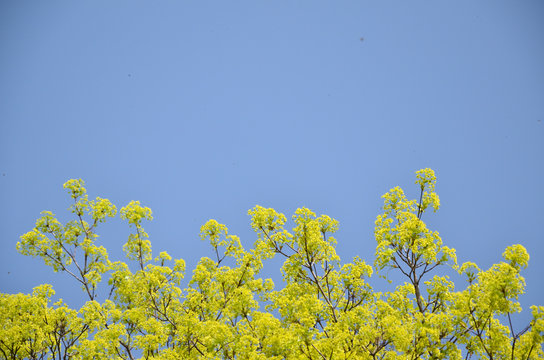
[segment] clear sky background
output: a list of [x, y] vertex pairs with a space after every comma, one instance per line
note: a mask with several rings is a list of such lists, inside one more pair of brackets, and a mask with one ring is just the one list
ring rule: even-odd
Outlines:
[[[532, 256], [526, 272], [527, 290], [521, 305], [544, 304], [544, 237], [542, 229], [544, 218], [544, 1], [514, 1], [252, 1], [0, 1], [0, 292], [27, 292], [43, 282], [53, 283], [59, 296], [75, 307], [84, 298], [77, 284], [65, 274], [55, 274], [38, 259], [24, 257], [14, 250], [20, 235], [31, 230], [41, 210], [52, 210], [63, 221], [71, 219], [67, 210], [71, 200], [61, 185], [70, 178], [84, 178], [90, 197], [107, 197], [120, 208], [135, 199], [152, 208], [155, 219], [146, 226], [156, 253], [163, 250], [187, 261], [189, 276], [199, 257], [212, 255], [210, 246], [199, 240], [199, 228], [211, 217], [227, 225], [248, 248], [256, 238], [250, 227], [247, 210], [259, 204], [290, 215], [302, 205], [340, 220], [337, 251], [345, 262], [357, 254], [372, 264], [374, 252], [373, 224], [382, 204], [381, 195], [399, 184], [412, 198], [417, 196], [414, 171], [428, 166], [436, 171], [442, 207], [438, 213], [424, 216], [431, 228], [440, 232], [445, 244], [456, 249], [459, 261], [476, 261], [484, 269], [499, 261], [506, 246], [520, 242]], [[117, 219], [99, 229], [101, 240], [116, 261], [130, 229]], [[280, 284], [280, 271], [274, 263], [265, 272]]]

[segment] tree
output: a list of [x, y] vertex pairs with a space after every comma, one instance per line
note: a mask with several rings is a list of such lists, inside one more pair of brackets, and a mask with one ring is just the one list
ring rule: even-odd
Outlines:
[[[524, 330], [515, 331], [510, 317], [523, 309], [517, 301], [526, 284], [519, 272], [528, 265], [529, 255], [522, 245], [509, 246], [503, 254], [503, 261], [484, 271], [472, 262], [457, 265], [455, 250], [444, 245], [438, 233], [427, 228], [421, 216], [430, 209], [437, 211], [440, 204], [435, 189], [435, 175], [431, 169], [416, 172], [416, 183], [420, 190], [419, 200], [408, 200], [401, 188], [394, 188], [384, 195], [384, 207], [375, 224], [376, 252], [373, 267], [358, 257], [343, 265], [335, 250], [337, 221], [325, 215], [318, 216], [306, 208], [298, 209], [293, 216], [294, 226], [290, 232], [285, 227], [287, 220], [283, 214], [258, 206], [248, 211], [257, 239], [251, 249], [245, 250], [238, 237], [229, 233], [225, 225], [210, 219], [201, 229], [201, 238], [211, 244], [213, 258], [204, 257], [198, 262], [191, 279], [186, 282], [184, 260], [173, 260], [165, 251], [153, 258], [150, 241], [142, 223], [152, 219], [151, 210], [134, 200], [120, 210], [120, 215], [133, 230], [123, 248], [134, 269], [123, 261], [111, 261], [105, 248], [97, 244], [97, 228], [108, 219], [116, 215], [117, 208], [108, 199], [89, 200], [82, 180], [71, 180], [63, 185], [71, 193], [73, 220], [62, 225], [51, 212], [43, 212], [33, 230], [21, 236], [16, 248], [20, 253], [40, 258], [56, 272], [66, 272], [79, 283], [89, 300], [79, 309], [71, 309], [61, 301], [51, 304], [52, 285], [37, 286], [32, 295], [0, 294], [0, 358], [9, 359], [365, 359], [543, 359], [544, 306], [531, 306], [532, 319]], [[367, 281], [375, 271], [387, 280], [388, 271], [398, 271], [407, 280], [392, 292], [376, 293]], [[277, 256], [283, 257], [283, 287], [277, 289], [271, 280], [258, 277], [264, 261]], [[441, 269], [455, 271], [467, 279], [463, 290], [456, 290], [449, 276], [435, 274]], [[110, 296], [100, 302], [96, 295], [100, 285], [108, 286]]]

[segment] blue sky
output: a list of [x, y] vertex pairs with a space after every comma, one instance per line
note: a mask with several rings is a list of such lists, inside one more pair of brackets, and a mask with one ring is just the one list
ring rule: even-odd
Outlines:
[[[414, 171], [428, 166], [436, 171], [442, 207], [437, 214], [425, 215], [430, 227], [440, 232], [445, 244], [457, 249], [459, 261], [476, 261], [483, 269], [499, 261], [506, 245], [522, 243], [532, 256], [526, 273], [527, 293], [520, 301], [525, 306], [544, 303], [543, 273], [544, 167], [544, 4], [540, 1], [341, 1], [92, 1], [3, 1], [0, 5], [0, 237], [0, 292], [26, 292], [44, 282], [53, 283], [59, 296], [76, 305], [82, 298], [77, 285], [64, 274], [55, 274], [39, 260], [20, 256], [14, 249], [20, 235], [30, 230], [41, 210], [51, 210], [66, 222], [70, 200], [61, 185], [70, 178], [84, 178], [90, 197], [107, 197], [120, 207], [135, 199], [152, 208], [155, 219], [146, 226], [156, 252], [164, 250], [187, 261], [189, 272], [200, 257], [211, 256], [210, 248], [198, 239], [199, 228], [210, 217], [226, 224], [249, 247], [255, 239], [246, 211], [258, 204], [290, 215], [302, 205], [340, 220], [338, 252], [345, 262], [357, 254], [371, 264], [374, 253], [373, 224], [382, 204], [381, 195], [398, 184], [415, 198]], [[116, 219], [98, 231], [114, 259], [122, 259], [121, 248], [130, 230]], [[267, 272], [279, 282], [279, 270], [272, 267]]]

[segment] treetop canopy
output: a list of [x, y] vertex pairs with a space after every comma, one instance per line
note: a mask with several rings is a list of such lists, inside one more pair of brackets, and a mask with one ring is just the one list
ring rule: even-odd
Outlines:
[[[16, 247], [21, 254], [40, 258], [56, 272], [66, 273], [77, 282], [89, 300], [79, 309], [71, 309], [61, 300], [52, 304], [53, 287], [48, 284], [37, 286], [31, 294], [0, 294], [0, 359], [393, 359], [543, 359], [544, 306], [531, 306], [532, 319], [524, 329], [514, 329], [511, 317], [522, 311], [518, 298], [525, 292], [525, 282], [520, 272], [528, 266], [529, 256], [522, 244], [511, 245], [504, 252], [502, 261], [483, 271], [473, 262], [458, 264], [455, 249], [445, 246], [438, 232], [428, 228], [421, 217], [429, 210], [438, 211], [441, 203], [435, 190], [436, 176], [430, 168], [416, 171], [416, 184], [420, 191], [418, 199], [408, 199], [400, 187], [393, 188], [383, 196], [384, 206], [375, 223], [376, 252], [372, 264], [368, 264], [358, 256], [343, 264], [335, 249], [338, 221], [326, 215], [318, 216], [307, 208], [300, 208], [292, 215], [293, 227], [287, 230], [287, 217], [273, 209], [256, 206], [248, 212], [257, 238], [250, 249], [245, 249], [238, 237], [229, 233], [226, 226], [212, 219], [202, 226], [199, 236], [211, 245], [211, 257], [202, 257], [187, 281], [185, 261], [171, 257], [165, 250], [153, 256], [151, 242], [142, 224], [153, 219], [151, 210], [134, 200], [119, 210], [121, 218], [127, 221], [132, 230], [123, 248], [128, 262], [111, 260], [106, 248], [98, 243], [97, 231], [101, 224], [117, 214], [117, 207], [106, 198], [89, 199], [82, 179], [73, 179], [64, 184], [72, 199], [73, 220], [63, 224], [49, 211], [42, 212], [33, 229], [22, 236]], [[367, 280], [376, 273], [385, 278], [390, 271], [398, 272], [406, 280], [390, 292], [375, 292]], [[283, 285], [278, 288], [272, 280], [259, 277], [264, 262], [277, 256], [282, 258]], [[449, 269], [462, 275], [465, 283], [456, 285], [444, 272]], [[99, 299], [96, 292], [99, 287], [108, 289], [107, 299]]]

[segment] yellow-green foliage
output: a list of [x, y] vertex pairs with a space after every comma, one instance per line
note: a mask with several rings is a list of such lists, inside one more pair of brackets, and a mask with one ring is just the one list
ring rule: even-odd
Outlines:
[[[258, 236], [252, 247], [246, 250], [237, 236], [229, 234], [227, 227], [212, 219], [202, 226], [200, 236], [212, 246], [212, 256], [202, 258], [185, 283], [185, 262], [181, 259], [174, 260], [164, 251], [153, 257], [151, 243], [143, 227], [144, 220], [152, 220], [151, 210], [134, 200], [120, 210], [120, 215], [133, 230], [123, 248], [127, 258], [135, 264], [135, 272], [123, 261], [111, 262], [105, 248], [97, 244], [97, 226], [117, 214], [117, 208], [107, 199], [88, 200], [83, 180], [70, 180], [64, 185], [73, 199], [71, 210], [76, 219], [62, 225], [52, 212], [43, 212], [33, 229], [22, 236], [16, 247], [20, 253], [40, 258], [55, 271], [66, 272], [78, 282], [89, 299], [79, 310], [69, 308], [62, 300], [51, 305], [50, 299], [54, 292], [50, 284], [38, 286], [31, 295], [0, 294], [0, 359], [384, 359], [543, 359], [544, 306], [531, 306], [532, 319], [524, 330], [515, 331], [510, 317], [522, 310], [517, 298], [524, 293], [525, 283], [520, 271], [528, 266], [529, 256], [522, 244], [506, 248], [501, 262], [484, 271], [471, 261], [458, 266], [455, 251], [444, 245], [438, 232], [428, 228], [421, 218], [428, 208], [438, 211], [440, 203], [435, 190], [436, 177], [432, 170], [424, 169], [415, 173], [420, 192], [419, 199], [409, 200], [399, 186], [384, 195], [384, 207], [375, 224], [376, 252], [373, 267], [357, 256], [348, 263], [342, 263], [335, 250], [338, 222], [326, 215], [318, 216], [307, 208], [298, 209], [292, 217], [294, 228], [286, 229], [287, 217], [273, 210], [257, 206], [249, 211], [251, 226]], [[367, 280], [376, 272], [386, 279], [391, 270], [406, 276], [393, 292], [375, 292]], [[277, 288], [271, 280], [258, 277], [265, 261], [276, 256], [283, 257], [283, 285]], [[459, 291], [448, 276], [435, 273], [448, 267], [466, 280]], [[100, 303], [95, 292], [106, 276], [111, 296]]]

